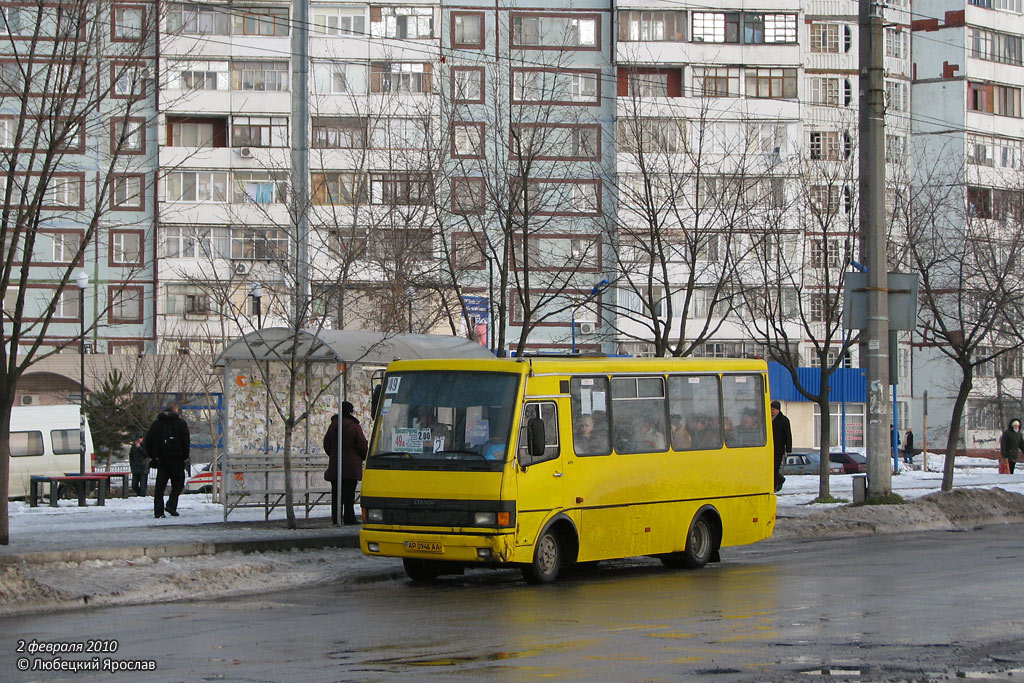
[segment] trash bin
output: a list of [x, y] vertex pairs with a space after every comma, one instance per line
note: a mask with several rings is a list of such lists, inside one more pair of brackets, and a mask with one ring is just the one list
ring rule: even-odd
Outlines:
[[867, 489], [867, 475], [863, 474], [856, 474], [852, 476], [853, 482], [853, 503], [862, 503], [866, 501]]

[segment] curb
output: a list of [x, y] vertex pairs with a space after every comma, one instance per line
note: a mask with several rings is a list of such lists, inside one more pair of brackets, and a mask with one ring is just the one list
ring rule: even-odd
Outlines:
[[125, 547], [36, 552], [0, 555], [0, 566], [20, 564], [40, 564], [64, 562], [77, 563], [92, 561], [130, 560], [139, 558], [188, 557], [231, 552], [251, 553], [265, 551], [303, 550], [327, 548], [355, 549], [360, 547], [358, 535], [348, 534], [315, 538], [287, 538], [247, 541], [175, 543]]

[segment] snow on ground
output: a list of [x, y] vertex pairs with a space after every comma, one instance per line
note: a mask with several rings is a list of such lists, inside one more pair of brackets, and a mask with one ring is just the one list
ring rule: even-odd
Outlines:
[[[0, 568], [0, 616], [79, 608], [83, 606], [122, 605], [169, 601], [215, 599], [233, 595], [264, 593], [320, 583], [338, 583], [394, 579], [402, 575], [400, 561], [391, 558], [365, 558], [358, 550], [327, 549], [302, 551], [220, 554], [194, 557], [15, 565]], [[778, 498], [778, 521], [775, 538], [885, 533], [1024, 521], [1024, 470], [1012, 475], [999, 475], [993, 460], [958, 458], [951, 493], [937, 494], [941, 486], [943, 456], [928, 455], [929, 471], [909, 470], [901, 463], [901, 473], [892, 477], [892, 488], [912, 504], [851, 507], [840, 504], [808, 505], [818, 494], [818, 476], [789, 476]], [[172, 519], [158, 520], [152, 517], [152, 498], [114, 498], [103, 507], [78, 507], [76, 501], [63, 501], [57, 509], [14, 502], [9, 505], [12, 538], [42, 530], [58, 539], [72, 537], [76, 532], [107, 528], [120, 530], [158, 526]], [[208, 495], [183, 495], [175, 524], [206, 524], [223, 521], [223, 507], [211, 503]], [[830, 476], [831, 496], [852, 500], [852, 475]], [[234, 510], [228, 521], [263, 521], [263, 509]], [[283, 519], [284, 511], [275, 511], [270, 519]]]

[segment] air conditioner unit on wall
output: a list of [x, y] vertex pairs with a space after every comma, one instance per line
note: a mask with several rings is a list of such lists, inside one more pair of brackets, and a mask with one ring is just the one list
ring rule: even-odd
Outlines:
[[242, 275], [248, 274], [252, 268], [252, 264], [248, 262], [241, 261], [234, 264], [234, 270], [235, 274]]
[[40, 405], [40, 397], [37, 395], [25, 394], [21, 396], [20, 403], [21, 405], [25, 406]]
[[580, 334], [594, 334], [596, 327], [595, 323], [589, 322], [579, 322], [579, 330]]
[[244, 147], [239, 150], [240, 156], [244, 158], [252, 158], [253, 154], [252, 149], [248, 147]]

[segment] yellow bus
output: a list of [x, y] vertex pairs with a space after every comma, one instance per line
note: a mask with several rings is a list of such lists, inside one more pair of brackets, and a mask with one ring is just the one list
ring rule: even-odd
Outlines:
[[543, 356], [519, 359], [395, 361], [388, 367], [376, 402], [374, 426], [362, 484], [361, 549], [370, 556], [402, 557], [407, 575], [418, 582], [473, 567], [521, 567], [527, 582], [554, 582], [562, 568], [579, 563], [638, 556], [657, 556], [666, 566], [697, 568], [719, 559], [719, 548], [757, 542], [772, 535], [776, 514], [766, 362], [757, 360]]

